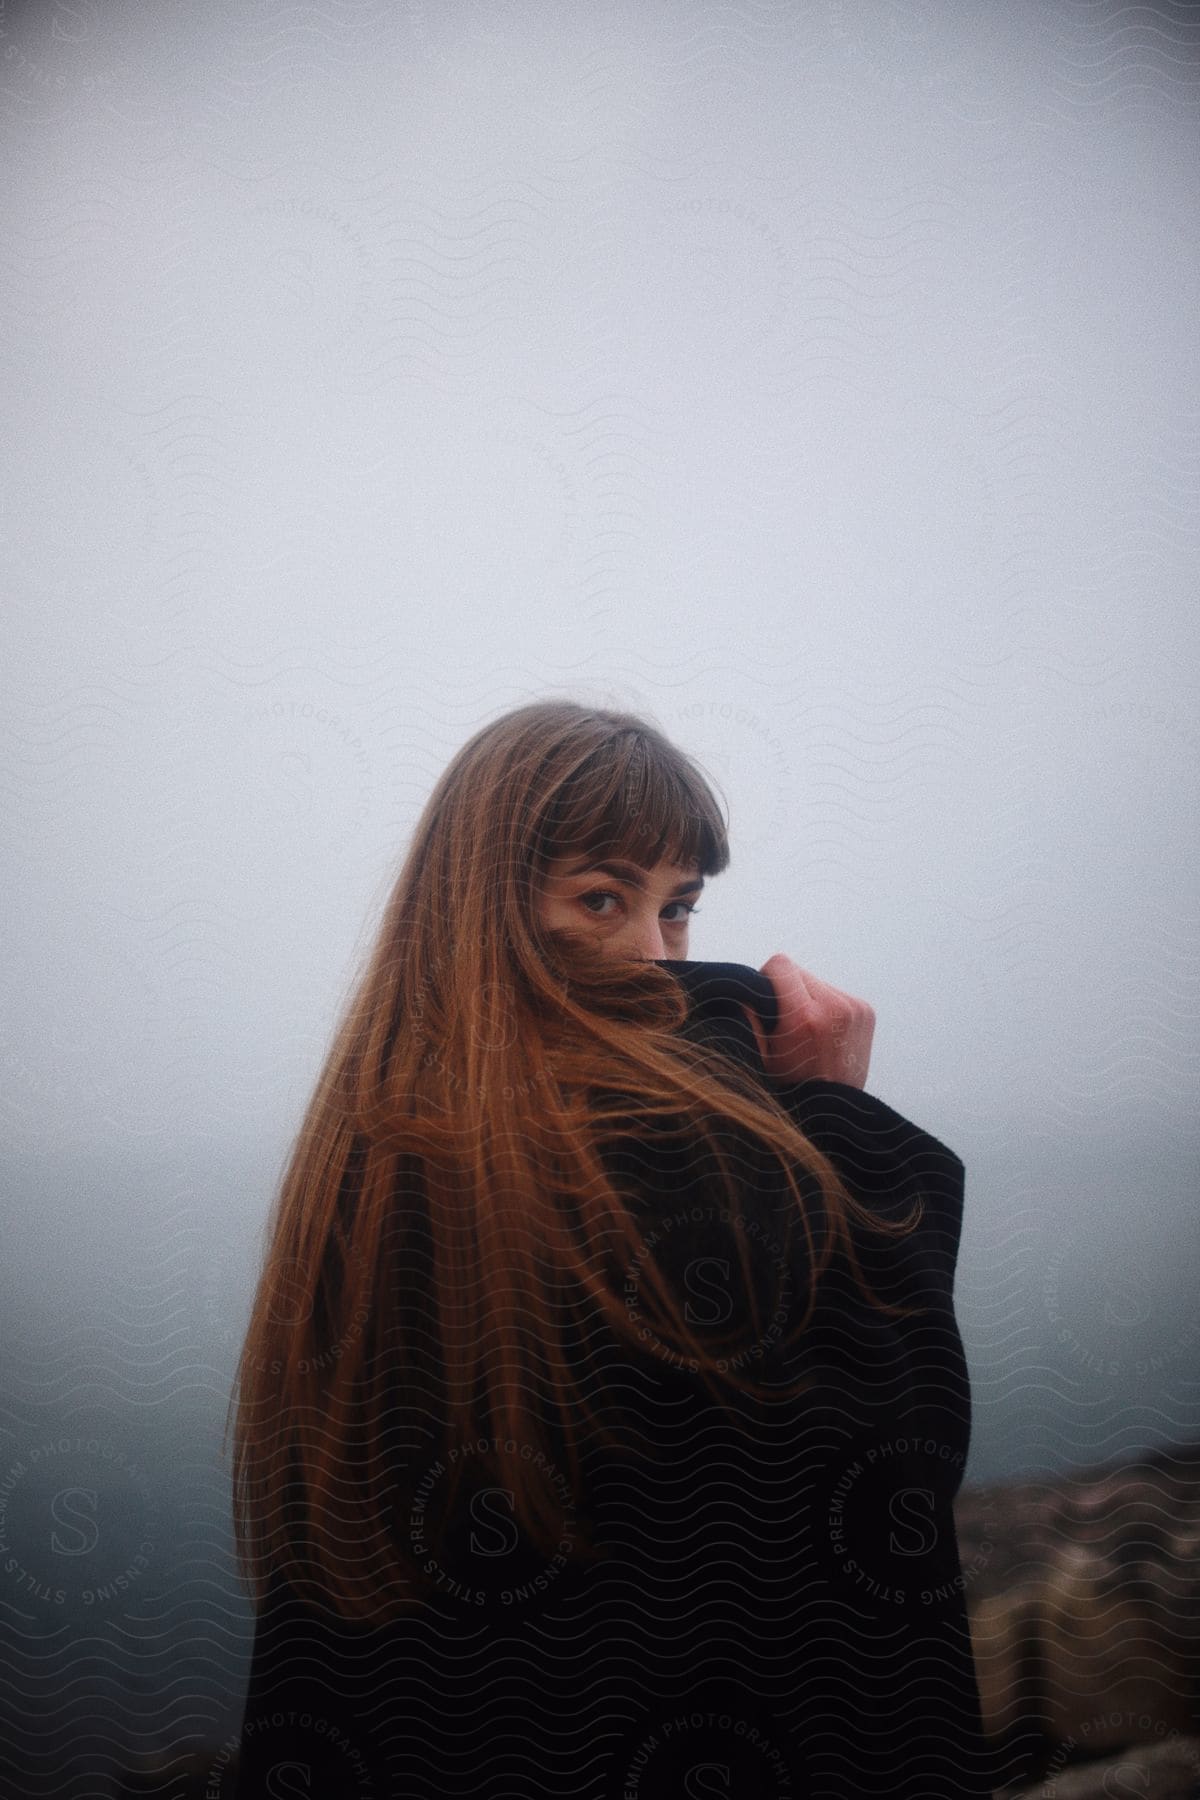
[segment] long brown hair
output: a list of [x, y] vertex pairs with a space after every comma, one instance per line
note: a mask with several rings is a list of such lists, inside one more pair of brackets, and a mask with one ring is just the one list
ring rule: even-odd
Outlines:
[[[910, 1231], [922, 1214], [887, 1222], [866, 1211], [762, 1082], [710, 1047], [679, 1034], [688, 1002], [670, 971], [651, 961], [616, 958], [539, 920], [538, 885], [551, 857], [621, 856], [651, 868], [663, 857], [713, 876], [729, 865], [726, 820], [700, 767], [643, 718], [554, 699], [513, 709], [478, 731], [453, 757], [431, 793], [388, 901], [376, 942], [344, 1008], [272, 1207], [266, 1254], [235, 1379], [234, 1517], [239, 1571], [261, 1604], [273, 1573], [318, 1592], [345, 1617], [378, 1620], [422, 1598], [430, 1583], [395, 1523], [410, 1497], [403, 1458], [383, 1452], [389, 1430], [412, 1433], [439, 1418], [449, 1442], [483, 1446], [474, 1463], [511, 1495], [516, 1522], [534, 1545], [552, 1545], [562, 1530], [535, 1452], [554, 1458], [541, 1411], [548, 1408], [575, 1488], [584, 1437], [607, 1438], [571, 1368], [571, 1333], [603, 1322], [633, 1344], [647, 1337], [621, 1292], [632, 1268], [656, 1337], [697, 1371], [718, 1401], [756, 1386], [694, 1332], [649, 1253], [634, 1208], [604, 1167], [604, 1144], [651, 1130], [674, 1132], [711, 1165], [715, 1190], [739, 1217], [738, 1176], [748, 1142], [782, 1169], [814, 1272], [801, 1330], [812, 1315], [818, 1279], [840, 1241], [866, 1294], [847, 1224], [852, 1215], [888, 1233]], [[445, 1529], [464, 1464], [456, 1459], [438, 1511]], [[819, 1253], [809, 1211], [815, 1185], [826, 1227]], [[885, 1313], [918, 1311], [867, 1295]]]

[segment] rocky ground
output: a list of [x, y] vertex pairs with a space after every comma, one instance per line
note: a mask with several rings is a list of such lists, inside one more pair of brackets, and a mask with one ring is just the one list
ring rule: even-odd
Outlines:
[[1176, 1794], [1200, 1797], [1200, 1445], [1189, 1445], [1057, 1480], [1006, 1483], [963, 1491], [955, 1511], [986, 1727], [1001, 1749], [1013, 1781], [997, 1791], [1003, 1800], [1035, 1792], [1049, 1800], [1082, 1800], [1091, 1794], [1145, 1800]]
[[1115, 1757], [1106, 1757], [1047, 1777], [1032, 1786], [996, 1789], [996, 1800], [1119, 1800], [1196, 1800], [1200, 1793], [1200, 1737], [1192, 1736], [1134, 1748]]

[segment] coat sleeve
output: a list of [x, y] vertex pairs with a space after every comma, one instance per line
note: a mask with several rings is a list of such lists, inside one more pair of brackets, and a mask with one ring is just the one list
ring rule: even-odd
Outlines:
[[[783, 1085], [765, 1077], [753, 1032], [741, 1029], [745, 1005], [754, 1005], [771, 1029], [758, 971], [726, 965], [674, 965], [692, 1000], [685, 1032], [718, 1045], [758, 1076], [812, 1143], [825, 1154], [865, 1214], [850, 1227], [861, 1283], [848, 1253], [839, 1249], [818, 1287], [816, 1310], [802, 1334], [786, 1337], [765, 1360], [764, 1382], [808, 1379], [805, 1395], [755, 1420], [795, 1485], [798, 1506], [792, 1522], [808, 1540], [802, 1630], [810, 1655], [791, 1642], [796, 1680], [808, 1695], [810, 1740], [828, 1747], [828, 1779], [855, 1793], [990, 1795], [996, 1778], [992, 1748], [984, 1737], [966, 1599], [973, 1571], [962, 1568], [952, 1505], [965, 1473], [971, 1430], [971, 1387], [953, 1297], [965, 1192], [965, 1166], [956, 1152], [872, 1094], [826, 1079]], [[746, 1197], [785, 1244], [793, 1315], [807, 1304], [812, 1269], [795, 1203], [769, 1159], [746, 1153]], [[920, 1216], [906, 1237], [887, 1237], [874, 1222], [907, 1217], [916, 1205]], [[818, 1195], [801, 1181], [817, 1243], [825, 1228]]]

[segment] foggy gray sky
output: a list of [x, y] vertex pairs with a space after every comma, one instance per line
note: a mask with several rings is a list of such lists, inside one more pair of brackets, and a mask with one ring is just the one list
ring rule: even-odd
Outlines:
[[705, 765], [729, 798], [734, 863], [706, 892], [690, 954], [759, 964], [777, 949], [876, 1008], [870, 1089], [957, 1149], [969, 1171], [959, 1302], [976, 1388], [976, 1475], [1196, 1429], [1193, 1297], [1178, 1273], [1194, 1246], [1200, 961], [1196, 930], [1198, 345], [1200, 29], [1194, 9], [1032, 4], [453, 5], [342, 3], [314, 7], [30, 7], [3, 26], [0, 502], [9, 917], [0, 1017], [14, 1314], [41, 1343], [93, 1360], [73, 1335], [85, 1295], [130, 1329], [148, 1295], [176, 1295], [195, 1361], [231, 1351], [220, 1309], [247, 1299], [272, 1185], [423, 801], [451, 754], [497, 712], [548, 693], [642, 710]]

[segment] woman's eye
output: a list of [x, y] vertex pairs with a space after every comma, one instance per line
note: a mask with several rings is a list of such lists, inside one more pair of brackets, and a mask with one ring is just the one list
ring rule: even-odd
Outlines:
[[609, 891], [599, 890], [593, 890], [581, 896], [581, 903], [600, 916], [608, 916], [600, 914], [598, 908], [589, 904], [593, 901], [608, 899], [617, 900], [619, 897]]
[[[608, 890], [592, 890], [579, 897], [582, 904], [597, 917], [612, 916], [593, 903], [611, 900], [620, 905], [620, 896]], [[691, 915], [697, 912], [700, 908], [683, 901], [675, 901], [668, 904], [663, 913], [682, 908], [682, 916], [664, 919], [667, 924], [677, 926], [686, 924]]]

